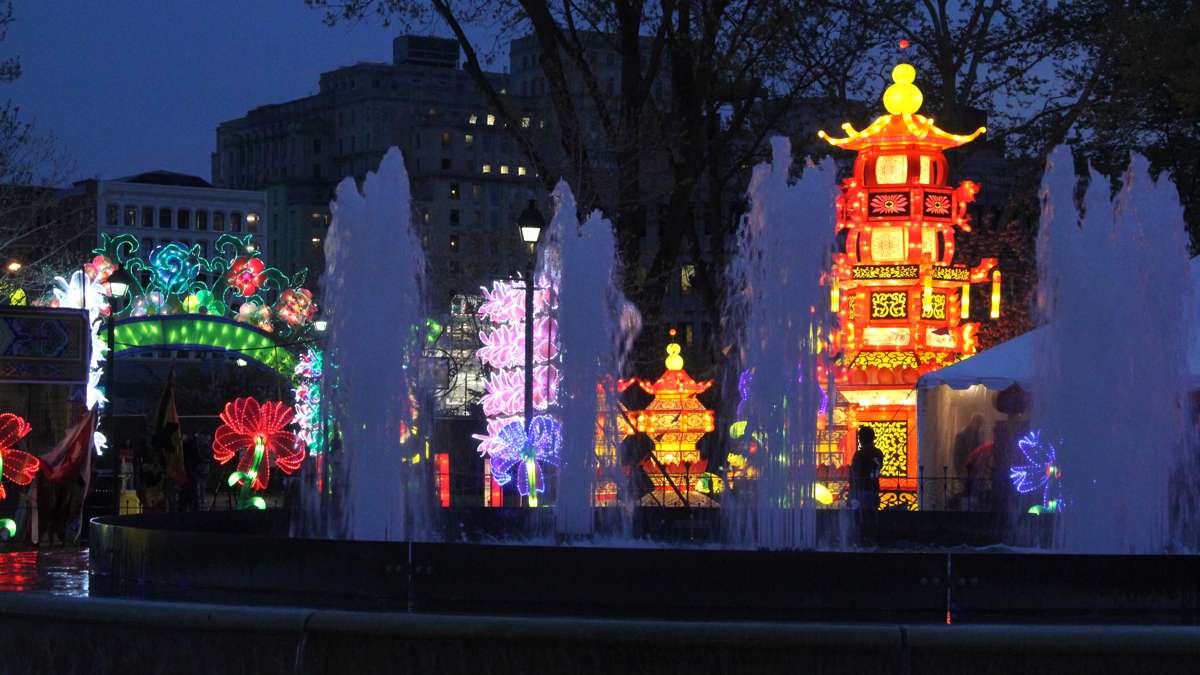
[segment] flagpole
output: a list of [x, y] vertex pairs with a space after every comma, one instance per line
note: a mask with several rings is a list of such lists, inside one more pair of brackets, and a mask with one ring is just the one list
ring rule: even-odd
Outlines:
[[108, 434], [114, 434], [113, 438], [108, 443], [112, 457], [114, 488], [114, 515], [121, 515], [121, 495], [122, 491], [120, 446], [115, 438], [113, 422], [115, 402], [114, 377], [117, 350], [115, 343], [115, 322], [112, 313], [106, 318], [107, 326], [107, 342], [109, 349], [108, 362], [105, 371], [105, 393], [109, 399], [105, 408], [103, 426]]

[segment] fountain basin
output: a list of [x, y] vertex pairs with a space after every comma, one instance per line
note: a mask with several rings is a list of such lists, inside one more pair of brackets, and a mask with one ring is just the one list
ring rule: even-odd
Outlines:
[[320, 675], [345, 672], [530, 673], [586, 672], [725, 673], [912, 673], [916, 672], [1029, 673], [1094, 672], [1184, 672], [1200, 650], [1200, 628], [1185, 626], [944, 626], [901, 624], [832, 624], [474, 616], [350, 611], [0, 594], [0, 646], [5, 648], [4, 672], [13, 674], [118, 672], [235, 673]]
[[1200, 560], [1195, 556], [1141, 555], [1068, 555], [965, 548], [828, 552], [741, 550], [703, 546], [678, 547], [338, 541], [288, 538], [284, 512], [234, 512], [230, 513], [154, 514], [93, 519], [91, 526], [92, 593], [178, 600], [403, 611], [672, 619], [942, 623], [947, 622], [1196, 624], [1200, 615]]

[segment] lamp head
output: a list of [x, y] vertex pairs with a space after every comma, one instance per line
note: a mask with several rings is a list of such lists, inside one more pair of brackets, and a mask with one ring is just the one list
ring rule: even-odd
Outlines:
[[545, 220], [542, 214], [536, 207], [534, 199], [530, 199], [527, 207], [518, 217], [518, 225], [522, 241], [531, 246], [536, 245], [545, 226]]
[[113, 296], [118, 297], [124, 297], [128, 292], [132, 279], [128, 273], [124, 268], [119, 268], [109, 276], [108, 280], [109, 288]]

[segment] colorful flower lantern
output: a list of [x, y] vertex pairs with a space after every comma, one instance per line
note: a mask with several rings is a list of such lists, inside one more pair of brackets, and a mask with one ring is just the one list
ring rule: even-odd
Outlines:
[[213, 443], [213, 455], [217, 462], [223, 464], [240, 454], [236, 469], [230, 476], [228, 482], [230, 486], [242, 484], [242, 492], [239, 502], [240, 508], [265, 508], [265, 501], [252, 493], [268, 488], [271, 464], [286, 474], [293, 474], [302, 464], [305, 454], [296, 436], [284, 428], [294, 419], [292, 407], [280, 402], [259, 402], [250, 396], [229, 402], [220, 415], [223, 425], [216, 430]]
[[[980, 188], [968, 180], [953, 188], [947, 184], [948, 166], [943, 151], [967, 144], [986, 131], [982, 127], [965, 136], [938, 129], [933, 120], [917, 113], [923, 101], [913, 66], [901, 63], [892, 70], [893, 84], [884, 92], [883, 103], [888, 112], [861, 132], [844, 123], [845, 138], [833, 138], [821, 131], [819, 136], [833, 146], [858, 152], [852, 177], [845, 180], [836, 204], [838, 241], [829, 281], [832, 309], [838, 314], [839, 324], [830, 353], [843, 355], [833, 366], [839, 395], [834, 417], [847, 427], [872, 426], [885, 457], [881, 483], [881, 508], [898, 505], [915, 509], [917, 482], [915, 384], [920, 376], [975, 353], [978, 325], [970, 320], [970, 285], [989, 283], [997, 259], [985, 258], [975, 267], [954, 263], [955, 230], [971, 231], [967, 208]], [[841, 451], [847, 464], [854, 451], [856, 436], [845, 432]]]
[[84, 264], [84, 271], [89, 280], [95, 281], [102, 284], [106, 283], [111, 276], [116, 271], [117, 266], [104, 255], [96, 255], [91, 262]]
[[131, 316], [137, 317], [162, 315], [171, 313], [169, 303], [166, 296], [160, 291], [155, 290], [147, 293], [136, 299], [133, 304], [130, 312]]
[[202, 289], [190, 294], [184, 299], [183, 306], [185, 312], [191, 314], [204, 314], [216, 316], [223, 316], [225, 312], [225, 305], [213, 296], [212, 292], [206, 289]]
[[524, 498], [545, 491], [543, 464], [558, 466], [561, 441], [561, 424], [549, 415], [539, 415], [532, 418], [527, 435], [522, 420], [516, 420], [505, 425], [500, 431], [501, 447], [490, 455], [492, 476], [502, 487], [515, 479], [518, 492]]
[[153, 270], [155, 281], [166, 294], [182, 294], [198, 276], [200, 269], [200, 262], [195, 248], [189, 248], [177, 242], [172, 242], [156, 248], [151, 254], [149, 261]]
[[271, 311], [269, 307], [264, 306], [252, 301], [247, 301], [241, 305], [235, 318], [237, 322], [248, 323], [268, 332], [272, 332], [271, 315]]
[[1018, 446], [1026, 463], [1014, 465], [1010, 468], [1010, 480], [1018, 493], [1027, 494], [1037, 491], [1041, 492], [1040, 502], [1029, 509], [1029, 513], [1042, 513], [1055, 512], [1060, 509], [1062, 500], [1058, 495], [1061, 473], [1057, 460], [1057, 450], [1053, 444], [1042, 439], [1040, 430], [1033, 430], [1018, 440]]
[[[30, 425], [21, 417], [11, 413], [0, 414], [0, 462], [2, 466], [0, 473], [4, 479], [22, 486], [29, 485], [35, 477], [40, 466], [40, 460], [31, 454], [12, 448], [16, 443], [31, 431]], [[8, 518], [0, 518], [0, 526], [8, 532], [9, 537], [14, 536], [16, 532], [16, 522]], [[7, 494], [0, 480], [0, 499], [6, 498]]]
[[226, 284], [233, 288], [244, 297], [249, 297], [255, 294], [267, 278], [265, 264], [260, 258], [241, 256], [234, 259], [226, 276]]
[[316, 314], [317, 307], [313, 300], [311, 291], [304, 289], [287, 289], [282, 292], [275, 306], [275, 315], [289, 325], [294, 327], [310, 322]]

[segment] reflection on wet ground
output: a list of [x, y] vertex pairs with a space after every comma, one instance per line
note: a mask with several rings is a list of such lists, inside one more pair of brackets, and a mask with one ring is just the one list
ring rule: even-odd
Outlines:
[[84, 597], [89, 594], [88, 559], [88, 548], [66, 547], [0, 552], [0, 591], [31, 592], [41, 592], [57, 595]]

